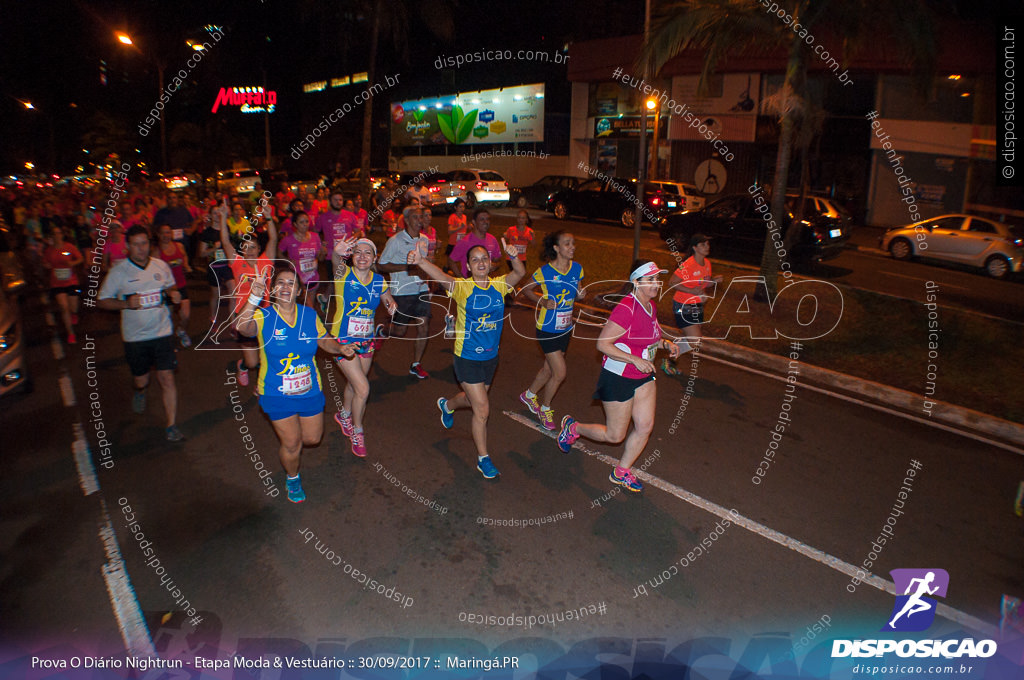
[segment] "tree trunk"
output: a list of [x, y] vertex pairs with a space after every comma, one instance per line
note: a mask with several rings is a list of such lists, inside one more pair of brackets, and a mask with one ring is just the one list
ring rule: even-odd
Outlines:
[[[371, 93], [364, 105], [363, 127], [360, 172], [359, 193], [364, 197], [364, 202], [368, 204], [370, 200], [370, 176], [371, 157], [373, 98]], [[375, 81], [381, 14], [380, 3], [374, 3], [368, 70], [367, 71], [369, 88], [373, 86]]]
[[[788, 105], [783, 107], [783, 113], [772, 188], [770, 211], [784, 238], [786, 223], [785, 196], [792, 153], [792, 143], [794, 131], [794, 117]], [[764, 290], [759, 289], [755, 299], [759, 301], [773, 301], [778, 293], [778, 276], [780, 259], [773, 239], [769, 235], [765, 240], [760, 270], [760, 274], [765, 283]], [[800, 41], [794, 36], [791, 45], [783, 89], [786, 96], [798, 96], [802, 90], [802, 77], [804, 73], [803, 52]]]

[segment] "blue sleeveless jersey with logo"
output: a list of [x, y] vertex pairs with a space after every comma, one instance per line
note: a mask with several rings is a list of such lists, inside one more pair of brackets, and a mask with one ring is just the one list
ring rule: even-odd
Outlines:
[[505, 276], [490, 279], [486, 288], [477, 284], [471, 279], [456, 279], [449, 294], [457, 305], [455, 355], [466, 359], [481, 361], [496, 357], [503, 325], [504, 309], [504, 296], [512, 290], [505, 281]]
[[335, 302], [337, 306], [330, 323], [330, 332], [344, 343], [354, 342], [372, 338], [374, 333], [374, 315], [383, 294], [389, 287], [387, 281], [379, 274], [373, 273], [370, 280], [365, 284], [358, 279], [353, 269], [349, 268], [345, 275], [334, 281], [334, 289]]
[[538, 304], [537, 329], [550, 333], [561, 333], [572, 328], [574, 301], [579, 292], [581, 282], [584, 276], [582, 266], [574, 261], [567, 272], [560, 272], [549, 262], [534, 272], [533, 279], [537, 285], [535, 291], [539, 295], [551, 298], [558, 302], [554, 311]]
[[260, 358], [259, 393], [268, 397], [295, 396], [309, 397], [322, 393], [322, 385], [315, 361], [318, 339], [327, 336], [326, 329], [314, 310], [304, 305], [297, 305], [297, 311], [294, 325], [288, 324], [273, 306], [254, 310], [253, 317], [257, 325], [257, 336], [260, 341]]

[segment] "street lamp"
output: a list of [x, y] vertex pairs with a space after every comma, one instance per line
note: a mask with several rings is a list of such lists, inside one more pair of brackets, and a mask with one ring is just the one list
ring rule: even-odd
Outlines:
[[21, 102], [26, 109], [31, 110], [35, 109], [34, 105], [29, 101], [24, 101], [22, 102]]
[[[160, 117], [161, 149], [161, 169], [166, 171], [167, 167], [166, 136], [166, 106]], [[163, 61], [150, 55], [150, 59], [158, 69], [158, 91], [157, 100], [158, 102], [165, 89], [164, 80], [164, 73], [165, 65]], [[134, 47], [141, 55], [148, 56], [140, 50], [129, 35], [123, 32], [117, 32], [115, 35], [121, 44]]]

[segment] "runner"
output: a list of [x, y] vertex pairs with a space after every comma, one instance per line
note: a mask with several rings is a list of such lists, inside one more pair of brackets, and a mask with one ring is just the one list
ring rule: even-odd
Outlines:
[[450, 256], [454, 248], [458, 241], [465, 237], [468, 226], [468, 222], [465, 214], [465, 200], [459, 197], [454, 203], [454, 212], [449, 216], [448, 223], [448, 244], [445, 251], [445, 256]]
[[[350, 438], [352, 453], [360, 458], [366, 456], [363, 420], [369, 389], [368, 375], [374, 355], [374, 313], [382, 299], [389, 313], [393, 315], [397, 305], [383, 276], [372, 271], [377, 252], [373, 242], [365, 238], [351, 238], [336, 243], [332, 256], [336, 310], [330, 323], [331, 334], [343, 345], [351, 345], [357, 358], [337, 359], [337, 364], [347, 381], [343, 396], [342, 409], [333, 416], [345, 435]], [[351, 254], [352, 267], [347, 266], [343, 260]]]
[[364, 236], [368, 234], [372, 229], [369, 218], [369, 214], [363, 207], [363, 200], [361, 195], [357, 193], [354, 199], [354, 213], [356, 217], [356, 221], [355, 225], [357, 230]]
[[[306, 499], [299, 472], [302, 446], [316, 446], [322, 438], [325, 400], [322, 389], [322, 382], [315, 360], [317, 348], [332, 354], [354, 355], [352, 349], [339, 344], [329, 337], [315, 310], [296, 304], [297, 278], [291, 263], [282, 262], [270, 278], [268, 267], [261, 269], [260, 275], [253, 283], [237, 323], [240, 335], [259, 337], [260, 369], [258, 380], [259, 404], [270, 421], [280, 442], [279, 457], [286, 474], [287, 498], [294, 503], [302, 503]], [[273, 302], [269, 307], [260, 308], [268, 293], [267, 284], [269, 276]]]
[[566, 375], [565, 354], [573, 332], [573, 310], [575, 301], [586, 296], [579, 286], [584, 276], [582, 266], [573, 260], [575, 247], [573, 234], [560, 230], [546, 236], [543, 241], [542, 258], [546, 263], [533, 274], [534, 285], [524, 287], [521, 292], [534, 303], [539, 303], [536, 327], [536, 336], [546, 360], [528, 389], [520, 395], [520, 399], [548, 430], [556, 430], [553, 412], [550, 407], [554, 396]]
[[76, 344], [74, 328], [78, 321], [79, 283], [75, 268], [85, 261], [78, 248], [65, 240], [65, 234], [62, 227], [57, 224], [51, 224], [48, 234], [47, 245], [42, 255], [42, 264], [50, 272], [49, 281], [50, 294], [57, 305], [66, 331], [68, 344]]
[[[498, 244], [498, 240], [492, 235], [488, 233], [490, 226], [490, 212], [485, 208], [477, 208], [473, 214], [473, 228], [471, 232], [459, 240], [449, 256], [449, 268], [455, 272], [461, 272], [462, 277], [469, 277], [469, 267], [467, 263], [467, 257], [469, 249], [477, 245], [483, 245], [487, 250], [492, 262], [492, 275], [500, 263], [502, 251]], [[517, 259], [518, 252], [509, 259]]]
[[280, 253], [291, 261], [295, 268], [299, 278], [300, 288], [298, 297], [305, 305], [313, 307], [315, 303], [315, 297], [309, 289], [309, 284], [318, 278], [318, 263], [324, 256], [322, 241], [318, 235], [309, 231], [310, 223], [309, 216], [301, 210], [292, 214], [291, 219], [294, 231], [280, 240], [279, 249]]
[[227, 218], [228, 205], [224, 202], [218, 206], [215, 199], [211, 199], [208, 212], [204, 219], [206, 226], [200, 235], [199, 256], [207, 259], [207, 282], [210, 287], [209, 314], [211, 329], [215, 327], [222, 298], [232, 299], [234, 285], [233, 276], [225, 251], [220, 242], [220, 231]]
[[[266, 267], [272, 267], [272, 261], [277, 257], [277, 236], [275, 223], [271, 220], [268, 224], [268, 241], [266, 249], [260, 254], [256, 236], [250, 223], [249, 231], [244, 233], [236, 250], [229, 235], [227, 222], [221, 225], [221, 244], [227, 256], [235, 283], [233, 292], [236, 301], [233, 311], [239, 314], [245, 305], [253, 282]], [[238, 341], [242, 348], [243, 359], [238, 360], [236, 367], [239, 385], [246, 386], [250, 385], [248, 371], [257, 368], [259, 364], [258, 339], [256, 335], [247, 335], [240, 330]]]
[[[700, 342], [704, 320], [704, 303], [707, 298], [706, 291], [722, 281], [722, 276], [712, 277], [712, 261], [707, 257], [710, 251], [710, 237], [697, 233], [690, 238], [690, 256], [675, 271], [670, 281], [670, 290], [675, 290], [673, 298], [673, 315], [677, 326], [682, 332], [687, 342], [685, 347], [681, 347], [681, 352], [689, 351], [690, 346]], [[676, 367], [674, 362], [666, 357], [662, 359], [661, 367], [664, 373], [671, 376], [679, 375], [680, 371]]]
[[151, 247], [148, 232], [143, 225], [135, 225], [127, 231], [129, 257], [118, 264], [107, 275], [99, 288], [98, 305], [101, 309], [121, 311], [121, 330], [127, 362], [131, 372], [135, 391], [132, 401], [132, 411], [141, 415], [146, 409], [146, 392], [150, 379], [150, 372], [155, 369], [157, 380], [161, 387], [166, 421], [165, 437], [168, 441], [179, 442], [185, 438], [176, 425], [177, 395], [174, 373], [177, 363], [175, 350], [172, 343], [173, 327], [167, 303], [178, 304], [181, 300], [172, 272], [166, 263], [150, 256]]
[[173, 240], [173, 231], [170, 225], [164, 224], [158, 230], [158, 243], [153, 247], [152, 255], [158, 257], [168, 264], [174, 277], [175, 284], [181, 297], [180, 305], [178, 311], [179, 323], [176, 334], [183, 348], [191, 347], [191, 340], [186, 330], [190, 316], [190, 301], [188, 297], [186, 275], [192, 271], [183, 244]]
[[[672, 341], [662, 339], [662, 332], [657, 320], [656, 303], [662, 284], [658, 276], [667, 272], [650, 261], [636, 260], [629, 278], [633, 289], [631, 294], [622, 299], [613, 310], [598, 339], [597, 348], [604, 355], [601, 372], [594, 398], [601, 401], [606, 417], [606, 424], [581, 424], [567, 414], [563, 417], [557, 445], [565, 454], [570, 451], [573, 443], [581, 436], [599, 442], [617, 444], [625, 439], [624, 451], [618, 465], [609, 476], [610, 480], [632, 492], [640, 492], [643, 487], [629, 469], [646, 447], [652, 429], [656, 404], [655, 367], [652, 361], [658, 348], [666, 347], [674, 359], [680, 350]], [[626, 438], [631, 419], [635, 428]]]
[[513, 261], [513, 271], [503, 276], [490, 278], [493, 263], [485, 246], [474, 246], [468, 253], [471, 274], [469, 278], [452, 278], [426, 259], [419, 247], [415, 248], [408, 254], [408, 263], [420, 267], [427, 275], [440, 283], [457, 304], [457, 335], [454, 350], [454, 372], [463, 390], [450, 399], [439, 398], [437, 403], [441, 413], [442, 425], [449, 430], [454, 423], [454, 409], [471, 408], [473, 412], [472, 434], [478, 455], [477, 468], [486, 479], [496, 478], [499, 473], [490, 458], [487, 447], [487, 423], [489, 412], [488, 394], [498, 362], [498, 351], [504, 316], [504, 296], [526, 275], [523, 265], [516, 257], [516, 248], [503, 243], [506, 252]]
[[[413, 347], [413, 359], [408, 372], [419, 379], [426, 379], [430, 375], [421, 365], [429, 334], [429, 323], [431, 316], [431, 307], [428, 284], [418, 275], [418, 271], [407, 263], [409, 252], [422, 244], [425, 251], [429, 250], [427, 239], [421, 232], [421, 210], [409, 205], [403, 213], [405, 228], [389, 238], [381, 255], [378, 271], [390, 275], [391, 290], [398, 307], [399, 314], [393, 317], [388, 329], [388, 336], [405, 337], [408, 327], [415, 326], [416, 336]], [[432, 262], [431, 257], [424, 255], [425, 259]]]
[[104, 247], [102, 258], [102, 270], [106, 272], [119, 262], [128, 257], [127, 244], [124, 234], [124, 228], [121, 222], [115, 220], [110, 223], [109, 236]]
[[332, 252], [336, 242], [345, 240], [354, 234], [355, 220], [355, 215], [344, 209], [345, 203], [343, 193], [338, 190], [330, 194], [330, 209], [317, 217], [312, 230], [320, 235], [327, 252]]
[[[519, 259], [525, 264], [527, 257], [527, 250], [534, 240], [534, 233], [532, 227], [532, 220], [526, 210], [520, 210], [517, 214], [517, 219], [516, 223], [508, 228], [505, 232], [503, 236], [506, 242], [516, 247]], [[509, 265], [511, 268], [511, 261]]]

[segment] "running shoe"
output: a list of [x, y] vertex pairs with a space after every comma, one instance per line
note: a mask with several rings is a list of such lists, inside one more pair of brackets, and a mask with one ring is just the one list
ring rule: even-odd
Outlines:
[[249, 386], [249, 379], [248, 370], [243, 364], [243, 360], [240, 359], [236, 364], [236, 368], [238, 383], [243, 386]]
[[192, 343], [190, 337], [184, 329], [179, 329], [177, 332], [177, 336], [183, 348], [189, 348]]
[[132, 400], [132, 409], [134, 413], [139, 414], [145, 413], [146, 405], [146, 393], [143, 391], [135, 391]]
[[334, 418], [340, 427], [344, 435], [351, 438], [355, 432], [354, 424], [351, 418], [351, 414], [347, 415], [343, 415], [340, 411], [335, 413]]
[[420, 363], [416, 362], [411, 365], [409, 369], [409, 373], [415, 376], [419, 379], [424, 379], [429, 378], [429, 374], [422, 367]]
[[[540, 405], [537, 399], [537, 396], [529, 397], [525, 390], [519, 397], [521, 402], [525, 404], [532, 414], [539, 415], [540, 409]], [[554, 429], [553, 427], [548, 429]]]
[[300, 503], [306, 500], [306, 496], [302, 487], [300, 476], [296, 474], [296, 478], [286, 477], [286, 487], [288, 500], [294, 503]]
[[77, 340], [77, 339], [74, 333], [72, 333], [68, 335], [67, 340], [68, 344], [71, 345], [76, 344]]
[[554, 422], [554, 417], [553, 410], [542, 406], [540, 409], [538, 414], [539, 420], [543, 427], [548, 430], [553, 430], [557, 429]]
[[570, 415], [565, 415], [561, 422], [561, 429], [557, 439], [560, 450], [564, 453], [569, 453], [573, 444], [579, 437], [576, 431], [576, 422]]
[[[635, 493], [642, 491], [643, 486], [636, 478], [629, 469], [616, 467], [609, 476], [609, 480], [616, 484], [621, 486], [627, 490]], [[619, 470], [623, 470], [620, 477]]]
[[667, 357], [662, 359], [661, 368], [666, 375], [671, 376], [676, 376], [680, 374], [680, 371], [676, 368], [674, 360]]
[[172, 425], [166, 429], [166, 437], [167, 441], [172, 442], [178, 442], [183, 441], [185, 437], [176, 426]]
[[447, 405], [447, 400], [443, 398], [438, 398], [437, 405], [441, 412], [441, 420], [442, 424], [445, 429], [450, 429], [454, 423], [454, 412], [448, 410]]
[[486, 479], [491, 479], [496, 478], [500, 474], [494, 465], [489, 456], [486, 456], [478, 460], [477, 468]]
[[353, 455], [361, 458], [366, 457], [367, 451], [365, 446], [364, 435], [363, 431], [353, 432], [351, 439], [351, 448]]

